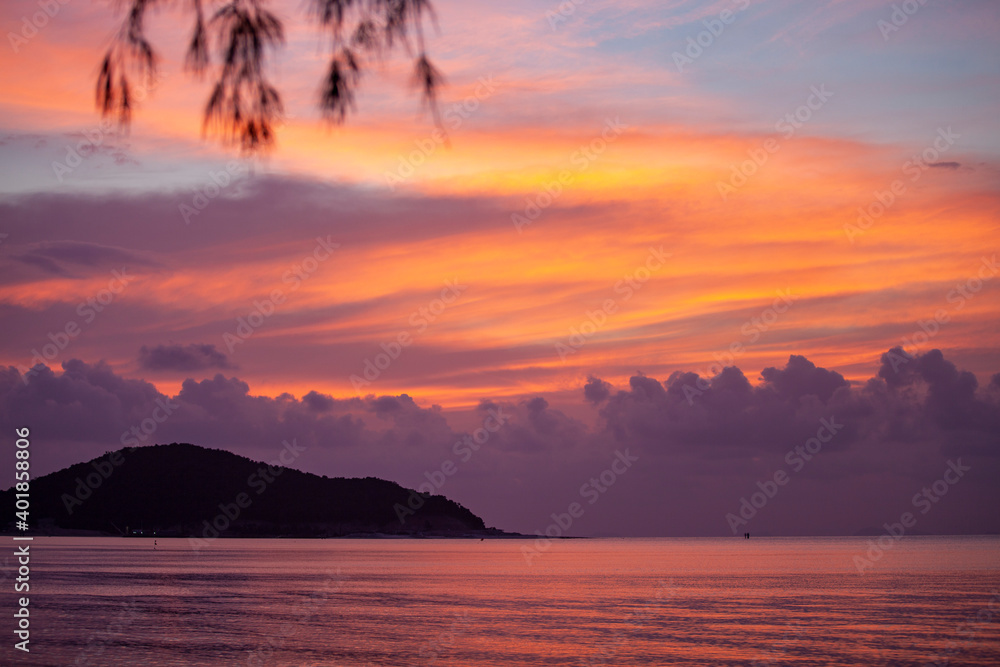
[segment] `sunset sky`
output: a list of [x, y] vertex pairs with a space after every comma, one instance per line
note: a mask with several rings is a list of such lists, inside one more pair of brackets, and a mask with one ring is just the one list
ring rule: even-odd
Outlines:
[[[331, 476], [380, 476], [415, 488], [451, 459], [460, 466], [439, 490], [501, 529], [541, 531], [626, 447], [639, 460], [579, 519], [577, 534], [731, 535], [726, 518], [778, 468], [793, 472], [785, 456], [833, 416], [845, 426], [750, 522], [747, 529], [776, 534], [846, 534], [894, 520], [958, 458], [973, 469], [914, 528], [920, 532], [1000, 531], [1000, 263], [1000, 5], [990, 0], [635, 2], [435, 2], [438, 30], [428, 29], [428, 50], [447, 80], [439, 101], [446, 142], [410, 84], [411, 63], [402, 52], [366, 75], [355, 113], [341, 127], [323, 123], [316, 107], [326, 45], [302, 2], [270, 2], [286, 23], [287, 44], [268, 69], [281, 91], [288, 116], [270, 153], [252, 160], [200, 132], [209, 85], [182, 71], [190, 18], [178, 9], [155, 11], [148, 28], [163, 65], [125, 135], [102, 121], [93, 104], [97, 67], [118, 22], [110, 3], [68, 1], [35, 33], [26, 27], [36, 3], [5, 3], [0, 12], [6, 38], [0, 70], [0, 315], [0, 423], [33, 428], [37, 475], [119, 448], [127, 431], [150, 417], [158, 399], [177, 406], [143, 443], [184, 441], [271, 460], [292, 437], [309, 446], [296, 467]], [[453, 446], [498, 408], [511, 418], [466, 462]]]

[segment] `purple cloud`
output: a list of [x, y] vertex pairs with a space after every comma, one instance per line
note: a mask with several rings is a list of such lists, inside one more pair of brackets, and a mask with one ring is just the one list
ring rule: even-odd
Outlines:
[[192, 371], [208, 369], [230, 369], [235, 367], [230, 362], [226, 354], [216, 349], [215, 344], [190, 344], [186, 345], [172, 344], [152, 347], [142, 346], [139, 356], [139, 364], [141, 368], [148, 370], [157, 370]]

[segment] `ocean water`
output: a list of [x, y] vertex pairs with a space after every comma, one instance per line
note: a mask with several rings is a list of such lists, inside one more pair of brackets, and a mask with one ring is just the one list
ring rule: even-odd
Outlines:
[[[537, 544], [528, 540], [219, 540], [196, 552], [185, 539], [146, 539], [89, 538], [36, 538], [31, 546], [31, 654], [12, 650], [14, 621], [7, 612], [0, 664], [61, 665], [646, 665], [1000, 665], [1000, 537], [904, 537], [859, 574], [855, 559], [869, 551], [868, 538], [586, 539]], [[5, 568], [6, 610], [15, 608], [10, 565]]]

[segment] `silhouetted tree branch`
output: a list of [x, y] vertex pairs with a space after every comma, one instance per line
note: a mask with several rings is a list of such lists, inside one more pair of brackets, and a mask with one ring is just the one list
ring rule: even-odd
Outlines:
[[[265, 0], [182, 0], [189, 3], [195, 22], [185, 59], [185, 69], [199, 77], [213, 71], [216, 79], [204, 111], [203, 131], [219, 134], [226, 142], [238, 144], [244, 152], [259, 152], [274, 142], [274, 124], [281, 119], [283, 107], [280, 94], [266, 77], [265, 58], [285, 41], [282, 20], [265, 8]], [[400, 45], [415, 59], [414, 79], [423, 99], [437, 121], [437, 92], [444, 79], [426, 56], [423, 31], [424, 17], [435, 18], [429, 0], [311, 0], [311, 15], [332, 37], [330, 64], [322, 83], [319, 105], [324, 117], [341, 124], [354, 108], [355, 95], [365, 69], [374, 60], [380, 60]], [[135, 106], [133, 77], [138, 77], [146, 84], [154, 80], [158, 57], [143, 32], [147, 10], [167, 4], [171, 0], [127, 0], [127, 11], [120, 29], [102, 61], [96, 85], [96, 103], [104, 117], [115, 117], [123, 126], [129, 123]]]

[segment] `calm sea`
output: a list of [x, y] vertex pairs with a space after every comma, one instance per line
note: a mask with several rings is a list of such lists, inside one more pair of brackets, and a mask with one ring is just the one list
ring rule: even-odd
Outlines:
[[[184, 539], [144, 539], [38, 538], [32, 543], [30, 655], [13, 650], [13, 614], [5, 612], [0, 664], [65, 665], [659, 665], [884, 665], [911, 664], [1000, 665], [1000, 538], [905, 537], [859, 574], [854, 556], [866, 557], [867, 538], [590, 539], [557, 541], [527, 560], [521, 548], [535, 543], [521, 540], [218, 540], [196, 553]], [[10, 565], [6, 566], [4, 610], [15, 608]]]

